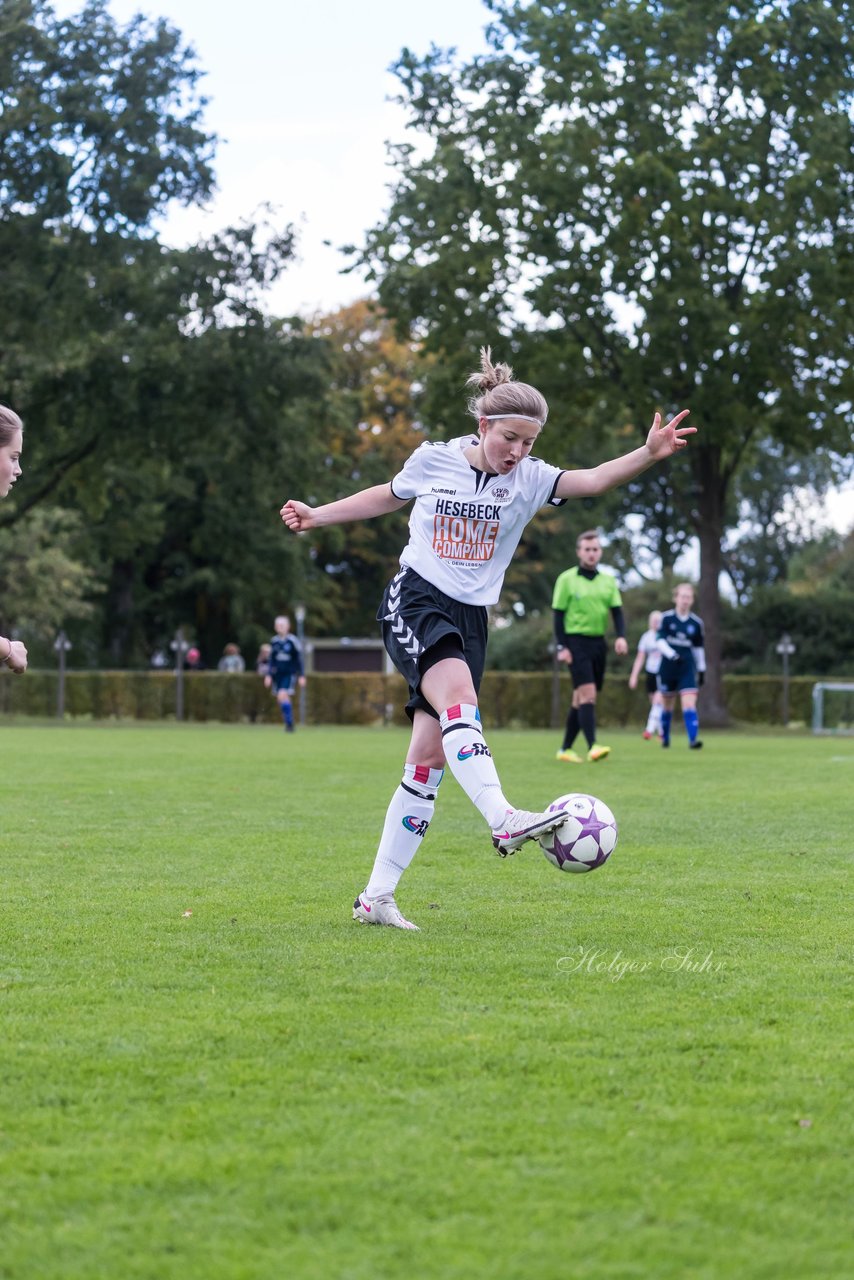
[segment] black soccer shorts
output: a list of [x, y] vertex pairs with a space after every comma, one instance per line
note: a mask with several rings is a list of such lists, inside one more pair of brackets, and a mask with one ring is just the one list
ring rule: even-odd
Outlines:
[[402, 567], [386, 588], [377, 618], [381, 623], [383, 642], [392, 661], [409, 685], [410, 695], [405, 707], [410, 720], [416, 709], [424, 710], [438, 719], [438, 713], [420, 693], [421, 676], [430, 664], [430, 652], [437, 644], [458, 638], [462, 656], [469, 667], [475, 690], [479, 690], [485, 663], [488, 623], [486, 607], [462, 603], [453, 599], [408, 567]]
[[584, 684], [594, 684], [597, 690], [602, 690], [606, 666], [607, 646], [604, 637], [594, 636], [572, 633], [567, 636], [567, 645], [572, 656], [572, 661], [569, 667], [574, 689]]

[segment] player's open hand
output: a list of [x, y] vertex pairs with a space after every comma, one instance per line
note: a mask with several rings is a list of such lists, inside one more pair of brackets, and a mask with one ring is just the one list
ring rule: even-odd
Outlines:
[[283, 521], [292, 532], [299, 533], [314, 527], [314, 508], [296, 500], [288, 500], [281, 509], [280, 514]]
[[661, 414], [656, 413], [646, 443], [651, 454], [657, 460], [665, 458], [685, 447], [688, 435], [696, 433], [696, 427], [679, 427], [682, 420], [689, 414], [690, 410], [683, 410], [662, 426]]

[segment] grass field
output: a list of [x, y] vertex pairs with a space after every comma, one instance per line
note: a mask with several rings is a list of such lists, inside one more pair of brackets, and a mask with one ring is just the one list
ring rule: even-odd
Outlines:
[[607, 867], [587, 876], [560, 875], [532, 844], [513, 859], [496, 859], [481, 821], [448, 776], [428, 839], [402, 884], [398, 900], [422, 933], [367, 928], [351, 922], [351, 901], [367, 878], [388, 795], [398, 779], [407, 740], [401, 730], [309, 729], [290, 737], [269, 726], [2, 726], [2, 901], [0, 915], [0, 1271], [3, 1280], [299, 1280], [605, 1278], [800, 1280], [851, 1275], [852, 1149], [852, 871], [854, 867], [854, 740], [708, 734], [706, 751], [689, 754], [680, 734], [669, 754], [631, 734], [609, 734], [611, 760], [582, 768], [554, 762], [555, 734], [509, 731], [488, 735], [511, 801], [533, 808], [568, 790], [593, 790], [614, 808], [621, 840]]

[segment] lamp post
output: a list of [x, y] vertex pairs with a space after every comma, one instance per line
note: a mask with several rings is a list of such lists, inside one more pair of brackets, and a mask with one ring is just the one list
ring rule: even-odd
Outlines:
[[175, 714], [177, 721], [182, 721], [184, 717], [184, 658], [190, 646], [184, 637], [183, 628], [179, 628], [169, 647], [175, 652], [175, 673], [176, 681]]
[[776, 647], [776, 652], [782, 656], [782, 724], [787, 727], [789, 721], [789, 657], [796, 652], [796, 647], [788, 633], [784, 633]]
[[[297, 603], [294, 610], [297, 629], [297, 638], [303, 658], [303, 666], [305, 670], [304, 627], [306, 615], [306, 606], [302, 603]], [[301, 729], [305, 724], [306, 714], [306, 694], [305, 683], [299, 686], [299, 721]]]
[[58, 672], [57, 717], [63, 720], [65, 709], [66, 654], [72, 647], [63, 629], [59, 631], [53, 646], [58, 654]]

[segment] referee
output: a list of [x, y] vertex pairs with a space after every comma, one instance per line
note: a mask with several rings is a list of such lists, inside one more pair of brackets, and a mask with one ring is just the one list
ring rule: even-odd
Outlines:
[[605, 634], [609, 610], [613, 618], [616, 631], [615, 652], [622, 657], [628, 652], [621, 598], [615, 577], [608, 573], [600, 573], [597, 567], [603, 553], [596, 530], [587, 530], [578, 536], [576, 544], [578, 566], [565, 571], [556, 579], [552, 603], [558, 660], [569, 665], [573, 680], [573, 694], [562, 747], [557, 753], [557, 760], [581, 764], [582, 759], [572, 748], [579, 731], [583, 732], [588, 746], [587, 761], [595, 762], [608, 757], [611, 748], [596, 744], [595, 706], [597, 694], [603, 684], [607, 653]]

